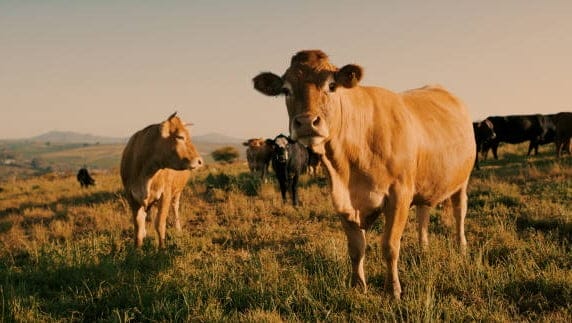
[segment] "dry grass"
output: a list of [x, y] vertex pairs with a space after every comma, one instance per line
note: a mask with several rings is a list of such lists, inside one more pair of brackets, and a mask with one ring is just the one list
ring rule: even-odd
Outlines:
[[132, 228], [117, 173], [97, 175], [97, 187], [81, 190], [74, 177], [58, 178], [45, 177], [1, 183], [0, 205], [0, 316], [2, 321], [235, 321], [252, 322], [307, 321], [543, 321], [567, 322], [572, 316], [572, 157], [556, 161], [548, 152], [532, 158], [521, 157], [524, 146], [501, 148], [501, 161], [488, 161], [472, 176], [466, 229], [469, 246], [468, 256], [463, 257], [455, 250], [452, 235], [435, 210], [431, 216], [429, 250], [423, 253], [417, 246], [413, 215], [404, 234], [399, 268], [405, 294], [401, 302], [393, 302], [382, 286], [386, 265], [382, 263], [380, 235], [384, 221], [379, 221], [368, 234], [366, 269], [370, 290], [366, 295], [349, 287], [350, 269], [345, 237], [331, 204], [326, 180], [304, 177], [300, 193], [302, 204], [298, 209], [282, 202], [275, 183], [262, 183], [250, 177], [244, 164], [210, 166], [194, 174], [182, 198], [183, 233], [178, 233], [169, 227], [166, 250], [156, 251], [156, 235], [149, 223], [149, 238], [140, 252], [133, 249]]

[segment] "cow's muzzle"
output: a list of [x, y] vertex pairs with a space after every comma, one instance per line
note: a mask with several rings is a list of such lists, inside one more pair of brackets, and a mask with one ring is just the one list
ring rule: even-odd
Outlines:
[[317, 141], [321, 141], [329, 135], [325, 120], [318, 115], [314, 115], [306, 113], [295, 116], [292, 120], [291, 133], [293, 139], [302, 142], [305, 146], [310, 146]]
[[201, 167], [204, 165], [204, 161], [203, 161], [202, 157], [194, 157], [196, 158], [192, 158], [189, 163], [189, 169], [193, 170]]

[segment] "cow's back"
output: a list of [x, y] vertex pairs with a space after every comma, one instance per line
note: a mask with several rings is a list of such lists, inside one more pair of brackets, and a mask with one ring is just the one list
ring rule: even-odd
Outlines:
[[468, 111], [461, 101], [444, 89], [439, 87], [425, 87], [402, 93], [403, 101], [410, 116], [414, 131], [410, 135], [414, 138], [410, 143], [416, 147], [415, 189], [416, 193], [414, 202], [425, 203], [433, 205], [439, 202], [466, 183], [473, 167], [476, 153], [476, 146], [471, 118]]
[[123, 151], [120, 166], [120, 173], [123, 184], [126, 188], [134, 184], [133, 182], [139, 177], [141, 176], [142, 162], [147, 159], [146, 157], [150, 152], [150, 143], [152, 143], [152, 139], [153, 133], [159, 131], [157, 125], [152, 125], [141, 130], [132, 135], [128, 141]]

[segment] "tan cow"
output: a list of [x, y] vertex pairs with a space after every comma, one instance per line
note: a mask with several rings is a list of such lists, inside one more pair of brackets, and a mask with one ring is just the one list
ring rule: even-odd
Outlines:
[[331, 182], [331, 194], [334, 206], [340, 216], [348, 241], [348, 250], [352, 265], [352, 284], [366, 288], [364, 265], [366, 246], [365, 232], [381, 214], [385, 214], [385, 228], [383, 234], [383, 255], [388, 267], [386, 284], [392, 286], [394, 298], [400, 298], [401, 291], [397, 268], [401, 239], [410, 206], [415, 205], [419, 230], [419, 241], [422, 246], [428, 246], [428, 225], [430, 208], [447, 199], [451, 200], [456, 221], [456, 239], [461, 248], [465, 249], [464, 220], [467, 209], [467, 185], [475, 159], [476, 149], [471, 119], [464, 105], [454, 96], [440, 86], [429, 86], [400, 93], [395, 93], [380, 87], [367, 87], [357, 85], [362, 77], [362, 68], [356, 65], [347, 65], [339, 69], [330, 63], [326, 54], [318, 50], [300, 51], [292, 58], [290, 66], [282, 77], [269, 73], [261, 73], [253, 79], [255, 89], [269, 96], [284, 95], [289, 118], [289, 127], [292, 138], [303, 143], [322, 155], [322, 161], [328, 171]]
[[177, 230], [181, 228], [178, 214], [180, 195], [188, 180], [191, 170], [202, 166], [203, 161], [191, 141], [190, 135], [184, 124], [175, 113], [166, 120], [159, 124], [153, 124], [135, 133], [129, 140], [123, 152], [120, 169], [121, 177], [124, 186], [126, 197], [132, 211], [136, 247], [141, 247], [146, 233], [145, 224], [146, 216], [152, 207], [156, 207], [158, 212], [155, 218], [155, 228], [159, 237], [159, 247], [164, 247], [166, 228], [166, 221], [170, 206], [172, 206], [175, 218], [175, 223]]
[[260, 174], [261, 178], [264, 180], [268, 172], [268, 168], [272, 157], [272, 146], [266, 142], [266, 140], [262, 138], [252, 138], [242, 144], [247, 147], [246, 152], [248, 165], [251, 172], [254, 173]]

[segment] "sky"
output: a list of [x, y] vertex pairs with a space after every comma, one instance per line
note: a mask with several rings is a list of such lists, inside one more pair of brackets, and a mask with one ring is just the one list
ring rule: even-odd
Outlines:
[[176, 110], [185, 122], [193, 123], [191, 133], [196, 136], [214, 132], [238, 138], [270, 137], [287, 132], [288, 121], [284, 99], [264, 96], [253, 89], [252, 78], [261, 72], [270, 71], [282, 76], [293, 54], [304, 49], [320, 49], [327, 53], [332, 63], [340, 67], [351, 62], [364, 68], [363, 85], [375, 85], [399, 92], [429, 84], [441, 84], [465, 101], [475, 121], [494, 115], [549, 113], [572, 110], [572, 0], [527, 1], [515, 0], [360, 1], [274, 0], [218, 0], [162, 1], [0, 0], [0, 139], [27, 138], [55, 130], [125, 138], [147, 125], [161, 122]]

